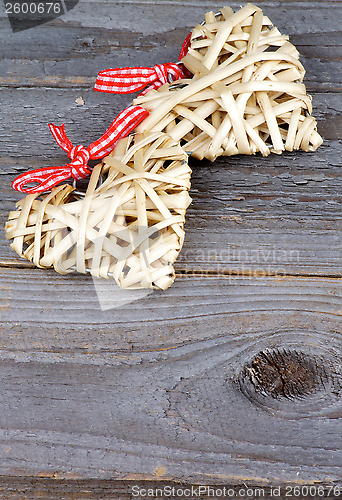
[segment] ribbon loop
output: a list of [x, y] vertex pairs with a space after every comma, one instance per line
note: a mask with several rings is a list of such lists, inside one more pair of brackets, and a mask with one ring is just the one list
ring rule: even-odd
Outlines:
[[156, 65], [152, 68], [144, 67], [139, 67], [129, 68], [129, 67], [103, 70], [99, 73], [93, 89], [100, 92], [116, 93], [121, 94], [132, 93], [143, 89], [148, 85], [148, 90], [159, 87], [165, 83], [170, 83], [176, 79], [180, 79], [185, 77], [184, 73], [180, 67], [174, 63], [167, 63]]
[[192, 75], [180, 61], [188, 52], [191, 42], [191, 32], [183, 42], [179, 57], [179, 63], [166, 63], [153, 66], [153, 68], [145, 67], [136, 67], [110, 68], [99, 72], [94, 86], [94, 90], [101, 92], [124, 94], [140, 91], [147, 87], [141, 94], [145, 94], [152, 89], [156, 89], [166, 83], [171, 83], [176, 80], [191, 77]]
[[153, 68], [156, 74], [156, 76], [159, 81], [159, 82], [163, 84], [168, 82], [168, 65], [166, 64], [158, 64], [160, 65], [155, 65]]
[[[70, 178], [70, 169], [68, 166], [62, 167], [47, 167], [30, 171], [20, 175], [12, 182], [12, 188], [20, 192], [30, 194], [44, 192], [49, 190], [57, 184]], [[30, 187], [25, 187], [26, 184], [37, 183], [37, 185]]]

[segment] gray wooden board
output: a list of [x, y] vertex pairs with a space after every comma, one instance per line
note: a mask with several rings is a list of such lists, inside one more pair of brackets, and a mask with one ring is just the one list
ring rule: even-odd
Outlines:
[[[328, 275], [341, 276], [341, 171], [339, 166], [330, 167], [316, 161], [317, 167], [294, 167], [294, 154], [286, 158], [293, 163], [287, 166], [284, 158], [275, 157], [278, 166], [269, 165], [273, 160], [254, 159], [241, 163], [241, 159], [227, 159], [214, 164], [197, 164], [193, 167], [191, 195], [194, 201], [187, 212], [185, 244], [176, 263], [176, 269], [180, 272], [196, 272], [242, 273]], [[22, 197], [10, 189], [10, 182], [14, 176], [3, 175], [1, 188], [2, 202], [1, 226], [5, 224], [9, 211], [14, 209], [15, 201]], [[1, 263], [5, 265], [12, 261], [27, 263], [12, 250], [2, 230], [0, 238]], [[297, 185], [294, 181], [307, 183]]]
[[[2, 474], [34, 475], [48, 473], [77, 474], [81, 477], [126, 478], [139, 473], [150, 479], [158, 473], [164, 478], [186, 481], [202, 481], [235, 484], [244, 480], [258, 484], [295, 482], [334, 481], [340, 479], [341, 447], [342, 372], [339, 361], [341, 354], [341, 281], [325, 279], [247, 279], [216, 276], [204, 279], [195, 277], [180, 278], [166, 293], [155, 293], [121, 306], [101, 311], [91, 279], [62, 278], [55, 274], [32, 270], [1, 269], [2, 306], [1, 323], [1, 398], [2, 402], [0, 446]], [[242, 369], [259, 351], [305, 352], [319, 358], [326, 367], [332, 367], [333, 378], [302, 397], [276, 398], [269, 395], [245, 394], [238, 388]]]
[[[308, 154], [301, 151], [263, 158], [259, 156], [219, 158], [215, 163], [191, 161], [193, 170], [191, 195], [194, 201], [187, 212], [186, 241], [176, 265], [180, 272], [204, 271], [238, 273], [330, 275], [341, 276], [341, 245], [340, 234], [341, 224], [340, 201], [341, 183], [342, 93], [319, 93], [314, 95], [314, 111], [319, 121], [319, 129], [326, 140], [316, 153]], [[3, 174], [1, 188], [3, 209], [0, 218], [3, 227], [9, 212], [21, 196], [9, 189], [16, 172], [45, 165], [63, 165], [66, 160], [65, 154], [56, 144], [46, 125], [52, 121], [66, 124], [68, 134], [74, 143], [87, 145], [100, 135], [124, 106], [128, 105], [131, 98], [126, 96], [111, 96], [85, 89], [3, 89], [4, 103], [2, 111], [5, 118], [0, 125], [3, 140], [0, 170]], [[18, 260], [1, 233], [0, 240], [1, 262]], [[86, 104], [78, 107], [75, 101], [81, 94]]]
[[[220, 158], [214, 163], [192, 161], [192, 203], [187, 212], [186, 241], [176, 265], [178, 273], [175, 284], [165, 292], [122, 293], [112, 282], [75, 274], [64, 276], [34, 268], [13, 252], [0, 233], [0, 454], [1, 496], [17, 498], [54, 498], [57, 487], [61, 498], [72, 498], [74, 486], [84, 498], [130, 497], [122, 485], [105, 481], [174, 480], [189, 483], [270, 485], [275, 484], [341, 484], [341, 403], [342, 399], [341, 340], [342, 289], [341, 244], [341, 107], [341, 2], [257, 2], [260, 6], [276, 26], [299, 47], [306, 70], [307, 89], [313, 94], [314, 113], [325, 141], [315, 154], [297, 152], [280, 155]], [[101, 94], [91, 91], [97, 71], [112, 66], [147, 65], [176, 60], [183, 38], [208, 10], [217, 10], [218, 4], [212, 1], [82, 1], [66, 15], [38, 28], [12, 34], [0, 3], [1, 146], [0, 171], [1, 226], [20, 195], [9, 188], [14, 176], [30, 167], [65, 164], [65, 155], [52, 140], [46, 123], [66, 124], [68, 134], [74, 143], [87, 145], [97, 138], [133, 97]], [[56, 485], [30, 476], [63, 481]], [[74, 103], [82, 95], [84, 107]]]
[[[191, 195], [194, 201], [187, 211], [185, 243], [175, 267], [180, 272], [194, 272], [245, 273], [327, 275], [341, 276], [341, 170], [339, 166], [342, 144], [338, 141], [328, 141], [318, 153], [310, 155], [301, 152], [281, 156], [244, 158], [226, 158], [212, 164], [208, 162], [192, 162], [193, 170]], [[2, 182], [1, 191], [2, 202], [1, 225], [5, 224], [9, 211], [14, 209], [15, 201], [23, 196], [12, 191], [9, 184], [15, 176], [11, 175], [1, 175]], [[2, 264], [12, 261], [26, 263], [10, 247], [2, 230], [0, 238], [1, 260]]]
[[[217, 10], [221, 2], [177, 2], [164, 0], [159, 2], [136, 1], [132, 2], [96, 2], [96, 16], [93, 2], [82, 1], [66, 15], [38, 28], [12, 34], [3, 9], [0, 15], [0, 40], [1, 50], [0, 71], [3, 85], [34, 85], [89, 86], [97, 72], [107, 67], [149, 65], [176, 60], [181, 45], [186, 35], [203, 17], [208, 10]], [[341, 88], [341, 70], [342, 40], [340, 20], [342, 16], [341, 2], [282, 2], [280, 7], [272, 2], [262, 1], [257, 3], [280, 30], [290, 36], [292, 42], [296, 44], [302, 55], [301, 59], [307, 70], [307, 80], [311, 88], [333, 86]], [[236, 11], [241, 3], [227, 2]]]
[[[225, 486], [212, 484], [207, 486], [196, 484], [192, 485], [176, 481], [165, 481], [161, 482], [157, 480], [120, 480], [94, 479], [90, 480], [74, 479], [59, 479], [56, 475], [51, 478], [26, 477], [5, 479], [0, 481], [0, 493], [3, 500], [50, 500], [74, 500], [77, 491], [77, 500], [111, 500], [115, 499], [124, 500], [132, 500], [132, 498], [139, 498], [138, 491], [141, 498], [157, 497], [163, 499], [184, 497], [190, 500], [211, 500], [216, 497], [256, 498], [262, 498], [266, 500], [272, 500], [281, 496], [279, 495], [296, 496], [292, 493], [302, 490], [310, 493], [309, 499], [320, 499], [324, 493], [330, 498], [336, 498], [340, 489], [339, 485], [325, 484], [293, 487], [289, 485], [282, 487], [261, 485], [251, 488], [245, 484]], [[319, 491], [321, 495], [313, 495]], [[256, 495], [251, 497], [251, 493]]]
[[[123, 108], [130, 105], [132, 101], [132, 95], [115, 95], [97, 92], [90, 89], [54, 89], [50, 88], [14, 89], [2, 88], [0, 92], [2, 98], [0, 130], [2, 143], [1, 152], [2, 169], [6, 172], [6, 162], [10, 171], [22, 169], [37, 165], [31, 162], [42, 162], [50, 164], [54, 161], [64, 162], [66, 158], [65, 152], [58, 147], [51, 134], [47, 125], [52, 122], [58, 125], [65, 122], [67, 135], [75, 144], [81, 143], [86, 146], [100, 137]], [[342, 93], [336, 92], [329, 93], [313, 93], [313, 114], [319, 122], [318, 127], [325, 140], [342, 141]], [[320, 148], [315, 155], [309, 155], [311, 162], [329, 163], [329, 157], [324, 156]], [[308, 165], [308, 159], [304, 153], [296, 153], [296, 156], [287, 156], [287, 162], [298, 158], [299, 165]], [[269, 155], [267, 164], [277, 164], [276, 155]], [[85, 105], [79, 105], [74, 101], [80, 96], [84, 99]], [[251, 161], [251, 158], [240, 156], [239, 162]], [[339, 164], [338, 159], [334, 158], [332, 162]], [[261, 159], [261, 164], [265, 164], [265, 160]], [[260, 159], [260, 154], [254, 157]], [[21, 162], [26, 158], [26, 163]]]

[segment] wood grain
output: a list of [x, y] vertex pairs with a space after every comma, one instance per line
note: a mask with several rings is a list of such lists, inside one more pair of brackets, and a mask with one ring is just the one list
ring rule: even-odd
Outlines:
[[[21, 170], [31, 165], [35, 167], [36, 162], [65, 161], [65, 153], [58, 147], [51, 134], [47, 125], [52, 122], [57, 124], [66, 123], [66, 133], [74, 143], [80, 143], [87, 145], [100, 137], [123, 108], [130, 105], [132, 101], [132, 95], [115, 95], [96, 92], [91, 89], [34, 89], [2, 89], [3, 104], [1, 109], [3, 118], [0, 127], [0, 133], [3, 134], [1, 158], [3, 164], [2, 168], [6, 170], [6, 161], [15, 167], [15, 160], [19, 161], [16, 169]], [[314, 93], [313, 98], [313, 114], [319, 121], [318, 129], [326, 141], [340, 141], [342, 137], [341, 127], [342, 113], [342, 98], [340, 93]], [[332, 149], [323, 147], [318, 149], [314, 154], [308, 156], [302, 151], [296, 152], [292, 155], [285, 155], [288, 164], [291, 159], [297, 158], [301, 165], [307, 165], [307, 157], [313, 162], [313, 167], [324, 162], [329, 162], [330, 158], [323, 153]], [[246, 165], [259, 161], [256, 165], [275, 164], [282, 160], [276, 160], [276, 155], [272, 154], [266, 160], [259, 155], [249, 157], [239, 156], [239, 161]], [[75, 101], [80, 95], [86, 104], [78, 105]], [[233, 158], [222, 158], [218, 161], [232, 162]], [[22, 165], [20, 163], [25, 157], [27, 162]], [[331, 162], [337, 162], [337, 158], [332, 158]]]
[[[151, 497], [153, 490], [161, 498], [172, 498], [172, 492], [185, 492], [190, 500], [198, 498], [202, 500], [212, 500], [214, 491], [224, 490], [220, 485], [210, 485], [208, 493], [201, 493], [199, 498], [199, 485], [175, 481], [165, 481], [137, 479], [133, 480], [93, 479], [89, 480], [68, 478], [63, 479], [54, 474], [53, 478], [48, 477], [14, 478], [0, 480], [0, 492], [4, 500], [20, 500], [24, 498], [44, 500], [74, 500], [77, 493], [77, 500], [98, 500], [109, 499], [131, 500], [133, 491], [138, 499], [136, 487], [142, 492], [141, 498], [148, 495]], [[262, 485], [262, 488], [257, 487], [253, 489], [259, 497], [270, 500], [274, 497], [275, 487]], [[226, 496], [240, 496], [242, 491], [246, 491], [246, 484], [226, 486]], [[325, 491], [334, 490], [334, 486], [325, 484]], [[166, 495], [161, 496], [161, 488], [165, 488]], [[318, 487], [312, 486], [313, 490]], [[337, 492], [338, 486], [335, 486]]]
[[[118, 2], [114, 1], [96, 2], [96, 17], [92, 2], [81, 2], [66, 15], [38, 28], [12, 34], [4, 13], [0, 14], [0, 41], [2, 57], [0, 61], [0, 71], [3, 86], [61, 86], [88, 87], [92, 80], [101, 69], [113, 66], [151, 65], [176, 60], [184, 38], [193, 27], [203, 19], [205, 12], [218, 7], [217, 2], [167, 2], [161, 2]], [[307, 81], [312, 89], [333, 87], [341, 89], [341, 51], [342, 39], [340, 22], [342, 11], [341, 2], [305, 2], [305, 9], [302, 2], [282, 2], [282, 7], [261, 0], [259, 5], [280, 31], [290, 36], [302, 54], [302, 61], [307, 71]], [[241, 5], [235, 1], [229, 5], [236, 11]]]
[[[265, 498], [271, 498], [271, 485], [341, 485], [342, 375], [341, 365], [342, 263], [341, 242], [342, 70], [341, 2], [289, 1], [258, 3], [276, 26], [296, 44], [307, 72], [306, 81], [324, 143], [314, 155], [298, 152], [279, 155], [219, 158], [215, 163], [192, 161], [192, 204], [187, 212], [186, 241], [177, 263], [177, 282], [167, 291], [122, 296], [111, 282], [75, 274], [64, 276], [36, 269], [13, 252], [0, 232], [0, 496], [14, 500], [34, 498], [131, 498], [131, 487], [138, 482], [143, 486], [205, 484], [263, 486]], [[67, 15], [34, 29], [12, 34], [0, 3], [0, 36], [1, 146], [0, 169], [1, 227], [20, 195], [9, 188], [15, 175], [28, 168], [64, 164], [66, 159], [47, 129], [48, 122], [64, 123], [72, 142], [86, 146], [99, 136], [133, 97], [101, 94], [91, 91], [97, 71], [112, 66], [150, 65], [176, 60], [185, 34], [217, 3], [210, 0], [110, 1], [83, 1]], [[86, 105], [78, 107], [74, 100], [81, 95]]]
[[[326, 142], [313, 154], [297, 152], [263, 158], [259, 155], [249, 157], [241, 156], [217, 159], [215, 163], [191, 161], [193, 170], [191, 195], [194, 200], [187, 213], [186, 241], [177, 263], [177, 271], [184, 273], [197, 271], [242, 274], [281, 275], [293, 274], [341, 276], [340, 209], [342, 183], [340, 170], [342, 99], [340, 93], [319, 93], [314, 95], [314, 111], [319, 121], [319, 128]], [[67, 131], [74, 144], [89, 144], [103, 132], [122, 108], [130, 103], [130, 96], [115, 96], [77, 89], [24, 89], [20, 90], [7, 89], [3, 91], [4, 101], [2, 111], [7, 118], [0, 123], [0, 131], [4, 138], [0, 168], [3, 173], [10, 172], [11, 176], [4, 175], [1, 187], [3, 210], [0, 216], [1, 225], [5, 224], [7, 215], [21, 195], [12, 191], [9, 186], [16, 172], [47, 165], [60, 165], [66, 162], [65, 154], [55, 143], [46, 124], [51, 122], [66, 123]], [[20, 261], [0, 234], [1, 262]], [[78, 107], [75, 101], [81, 94], [86, 104]], [[18, 121], [10, 120], [14, 114]]]
[[[293, 311], [302, 311], [314, 312], [313, 305], [318, 304], [322, 313], [332, 314], [339, 320], [340, 303], [339, 280], [287, 278], [256, 278], [180, 276], [173, 287], [164, 292], [154, 291], [144, 296], [127, 293], [127, 304], [120, 305], [125, 296], [117, 293], [116, 288], [105, 280], [94, 282], [90, 276], [76, 275], [61, 276], [52, 271], [1, 268], [2, 306], [1, 320], [3, 336], [2, 349], [9, 348], [23, 350], [34, 347], [40, 351], [73, 351], [73, 347], [85, 353], [94, 354], [98, 351], [107, 350], [109, 358], [117, 351], [129, 352], [133, 349], [162, 349], [222, 336], [236, 321], [243, 328], [254, 331], [256, 318], [264, 310], [279, 309], [287, 318], [282, 322], [278, 313], [276, 321], [280, 321], [279, 325], [286, 325]], [[249, 323], [242, 320], [245, 315], [253, 317], [253, 321]], [[211, 320], [216, 325], [215, 329], [209, 327]], [[110, 295], [110, 300], [103, 300], [105, 294]], [[96, 288], [99, 283], [103, 284], [103, 290]], [[263, 326], [265, 316], [258, 323]], [[7, 338], [9, 330], [14, 337]], [[101, 303], [106, 309], [101, 311]]]
[[[73, 472], [81, 477], [124, 478], [140, 473], [151, 480], [159, 467], [164, 471], [159, 479], [180, 479], [186, 482], [203, 481], [234, 484], [244, 479], [253, 482], [274, 478], [281, 482], [338, 480], [341, 463], [340, 448], [342, 392], [338, 384], [342, 377], [339, 361], [341, 353], [341, 285], [339, 281], [324, 279], [283, 279], [181, 278], [167, 292], [153, 294], [130, 304], [104, 311], [100, 311], [92, 285], [84, 280], [69, 278], [59, 287], [56, 275], [42, 277], [40, 271], [1, 269], [1, 286], [5, 296], [2, 301], [1, 393], [2, 400], [1, 427], [1, 473], [33, 475], [57, 472], [62, 475]], [[239, 387], [243, 367], [262, 351], [278, 349], [303, 352], [308, 357], [318, 356], [335, 376], [334, 383], [321, 385], [304, 396], [277, 400], [266, 394], [257, 403]]]

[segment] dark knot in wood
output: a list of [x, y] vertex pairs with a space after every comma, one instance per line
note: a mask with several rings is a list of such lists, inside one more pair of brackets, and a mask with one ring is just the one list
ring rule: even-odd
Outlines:
[[242, 374], [241, 381], [243, 385], [252, 385], [255, 392], [267, 396], [274, 398], [284, 398], [288, 399], [301, 398], [315, 393], [324, 389], [330, 378], [329, 371], [325, 365], [322, 358], [306, 354], [300, 351], [292, 350], [280, 350], [268, 350], [259, 352], [245, 367]]

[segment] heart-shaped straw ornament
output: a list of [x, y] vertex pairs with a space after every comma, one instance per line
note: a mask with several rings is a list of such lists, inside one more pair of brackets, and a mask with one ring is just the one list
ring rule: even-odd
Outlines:
[[[112, 154], [93, 169], [85, 197], [78, 200], [71, 185], [63, 185], [53, 188], [50, 194], [32, 194], [18, 202], [18, 210], [10, 213], [7, 225], [7, 238], [13, 238], [12, 248], [39, 267], [54, 267], [57, 272], [64, 274], [75, 270], [82, 273], [89, 272], [95, 277], [112, 278], [123, 288], [168, 288], [174, 281], [174, 270], [172, 265], [177, 257], [184, 240], [185, 211], [191, 200], [189, 194], [191, 171], [187, 162], [187, 155], [179, 144], [163, 133], [145, 133], [121, 139]], [[101, 177], [106, 179], [98, 186]]]
[[[208, 12], [202, 25], [197, 25], [182, 47], [182, 66], [172, 63], [151, 68], [131, 68], [105, 70], [99, 74], [96, 90], [114, 92], [130, 92], [141, 89], [147, 81], [151, 86], [133, 101], [134, 106], [123, 111], [101, 138], [86, 149], [82, 146], [74, 147], [66, 136], [63, 127], [49, 126], [57, 141], [73, 161], [65, 167], [47, 168], [19, 176], [13, 183], [14, 187], [30, 194], [17, 204], [17, 210], [10, 213], [6, 228], [6, 239], [13, 239], [11, 246], [20, 255], [35, 263], [39, 267], [54, 267], [59, 274], [75, 271], [105, 278], [111, 277], [123, 288], [152, 288], [165, 289], [174, 282], [173, 264], [181, 249], [184, 239], [185, 212], [191, 200], [189, 194], [191, 170], [186, 162], [189, 154], [199, 159], [206, 158], [212, 161], [220, 155], [251, 154], [259, 152], [264, 155], [297, 149], [313, 151], [323, 142], [316, 129], [317, 123], [311, 115], [311, 99], [302, 83], [305, 71], [298, 59], [299, 53], [256, 6], [248, 4], [235, 13], [227, 6], [216, 13]], [[58, 176], [83, 178], [88, 175], [87, 158], [100, 158], [111, 150], [118, 138], [134, 128], [136, 133], [120, 140], [113, 151], [93, 170], [84, 197], [70, 184], [58, 185]], [[40, 182], [40, 186], [25, 190], [20, 188], [31, 179]], [[51, 192], [40, 194], [48, 186]]]
[[136, 99], [134, 103], [150, 111], [150, 115], [138, 126], [136, 130], [164, 131], [181, 143], [182, 147], [198, 159], [206, 158], [212, 161], [221, 155], [250, 154], [259, 152], [265, 157], [271, 152], [280, 153], [285, 150], [301, 149], [313, 152], [323, 141], [317, 132], [317, 122], [311, 115], [312, 110], [311, 99], [302, 83], [305, 71], [298, 59], [299, 55], [297, 50], [262, 13], [261, 9], [249, 3], [235, 13], [228, 7], [222, 8], [218, 13], [210, 12], [206, 14], [204, 24], [196, 26], [191, 35], [191, 47], [182, 62], [195, 76], [191, 79], [162, 87]]

